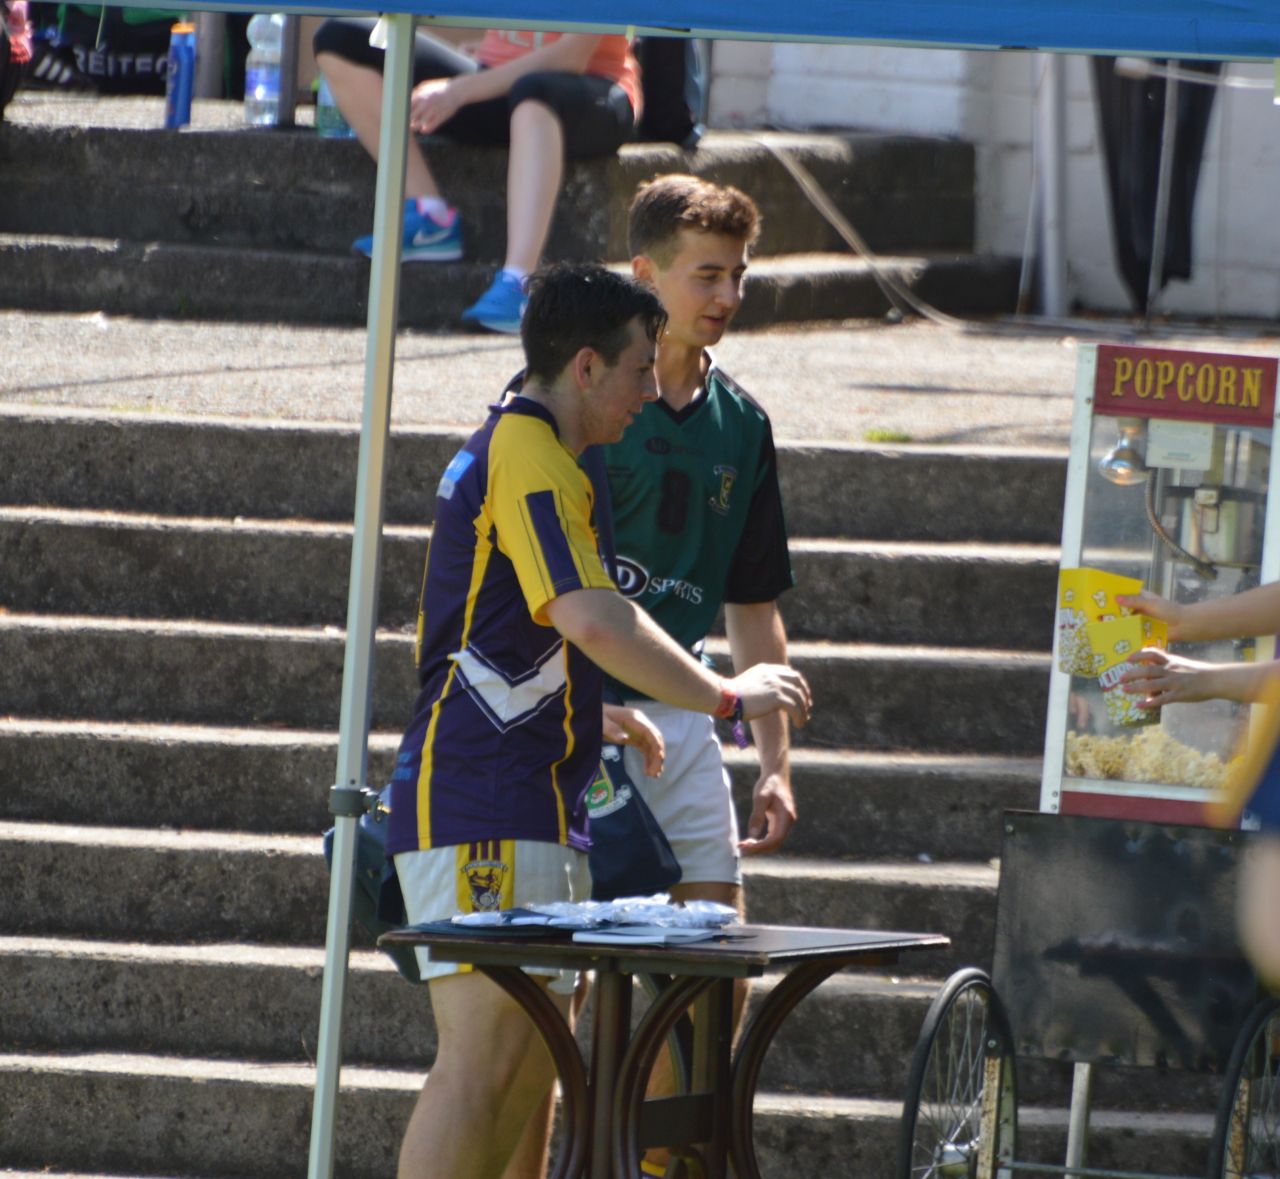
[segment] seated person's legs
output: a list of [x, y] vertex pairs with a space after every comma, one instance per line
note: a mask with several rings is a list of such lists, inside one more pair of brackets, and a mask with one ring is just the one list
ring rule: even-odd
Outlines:
[[504, 266], [480, 300], [463, 312], [462, 321], [498, 331], [517, 333], [525, 304], [524, 283], [541, 258], [563, 177], [564, 160], [612, 154], [632, 136], [633, 112], [623, 88], [601, 76], [564, 73], [535, 73], [519, 79], [506, 97], [510, 113], [510, 148], [507, 185], [507, 243]]
[[[634, 113], [623, 87], [599, 75], [540, 71], [519, 77], [503, 97], [464, 105], [434, 131], [459, 143], [511, 146], [508, 174], [508, 238], [503, 268], [483, 296], [461, 316], [465, 323], [501, 332], [517, 333], [525, 304], [525, 280], [540, 261], [563, 176], [564, 160], [614, 153], [633, 133]], [[367, 45], [373, 21], [341, 17], [322, 24], [315, 37], [316, 60], [331, 85], [335, 100], [363, 145], [376, 160], [382, 100], [382, 51]], [[411, 138], [406, 168], [406, 205], [402, 251], [404, 260], [453, 260], [463, 256], [458, 211], [444, 201], [419, 146]], [[419, 32], [415, 45], [414, 84], [477, 70], [475, 61]], [[371, 256], [372, 237], [358, 238], [355, 249]]]
[[[369, 45], [369, 36], [376, 22], [365, 18], [332, 18], [321, 25], [313, 39], [317, 63], [330, 86], [336, 102], [361, 143], [375, 161], [378, 156], [383, 89], [382, 78], [384, 51]], [[462, 240], [456, 212], [443, 198], [415, 139], [410, 135], [407, 149], [405, 188], [406, 202], [401, 255], [405, 261], [447, 261], [462, 258]], [[453, 77], [477, 69], [474, 60], [419, 31], [415, 36], [413, 77], [415, 84], [437, 78]], [[372, 237], [359, 237], [353, 245], [358, 252], [371, 256]]]

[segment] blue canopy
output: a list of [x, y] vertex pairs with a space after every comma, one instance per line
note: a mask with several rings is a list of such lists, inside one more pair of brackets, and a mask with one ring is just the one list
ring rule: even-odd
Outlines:
[[1036, 49], [1068, 52], [1229, 59], [1267, 59], [1280, 57], [1280, 4], [1273, 0], [897, 0], [809, 0], [781, 5], [774, 0], [623, 0], [577, 0], [569, 7], [561, 0], [449, 0], [449, 18], [432, 9], [438, 23], [470, 23], [503, 27], [587, 27], [599, 31], [668, 31], [703, 37], [812, 41], [847, 41], [979, 49]]
[[[1280, 59], [1280, 0], [803, 0], [781, 4], [774, 0], [568, 0], [400, 0], [392, 6], [385, 0], [300, 0], [212, 0], [201, 7], [213, 10], [315, 12], [411, 13], [426, 23], [455, 26], [649, 33], [752, 40], [872, 43], [936, 48], [1015, 49], [1132, 56], [1252, 60]], [[113, 0], [124, 7], [151, 7], [156, 0]]]
[[[572, 0], [442, 0], [375, 0], [311, 0], [212, 0], [203, 7], [230, 10], [269, 8], [303, 14], [319, 10], [398, 14], [390, 17], [375, 205], [365, 382], [336, 780], [331, 802], [336, 820], [308, 1179], [331, 1179], [351, 920], [359, 789], [366, 779], [383, 508], [399, 283], [400, 233], [411, 70], [412, 16], [443, 25], [605, 32], [665, 33], [707, 38], [867, 43], [946, 48], [1038, 50], [1157, 57], [1253, 60], [1280, 58], [1280, 0], [789, 0]], [[155, 0], [115, 0], [127, 6], [149, 6]]]

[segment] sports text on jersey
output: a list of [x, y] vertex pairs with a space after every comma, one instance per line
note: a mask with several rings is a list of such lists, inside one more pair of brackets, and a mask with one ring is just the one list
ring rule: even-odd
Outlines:
[[705, 591], [703, 587], [682, 579], [654, 577], [639, 563], [627, 557], [619, 555], [616, 560], [618, 589], [624, 596], [637, 601], [647, 595], [658, 596], [669, 594], [696, 605], [702, 603]]

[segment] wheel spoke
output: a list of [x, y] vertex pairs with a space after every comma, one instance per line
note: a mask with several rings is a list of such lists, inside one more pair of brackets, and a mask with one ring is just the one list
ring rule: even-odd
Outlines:
[[1233, 1115], [1243, 1127], [1243, 1148], [1240, 1168], [1237, 1172], [1229, 1158], [1224, 1161], [1224, 1175], [1230, 1179], [1251, 1179], [1255, 1177], [1280, 1177], [1280, 1085], [1277, 1080], [1280, 1067], [1280, 1012], [1274, 1012], [1260, 1023], [1249, 1044], [1242, 1068], [1234, 1080], [1235, 1092]]
[[966, 985], [957, 991], [936, 1025], [917, 1095], [914, 1136], [911, 1142], [910, 1176], [922, 1179], [955, 1179], [969, 1175], [976, 1158], [981, 1123], [985, 1057], [991, 1028], [987, 985]]

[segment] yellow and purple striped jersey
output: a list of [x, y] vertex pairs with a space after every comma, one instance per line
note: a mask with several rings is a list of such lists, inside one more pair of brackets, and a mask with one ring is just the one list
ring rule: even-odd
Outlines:
[[600, 760], [602, 673], [546, 621], [545, 606], [560, 595], [583, 588], [615, 588], [602, 563], [593, 517], [593, 492], [574, 455], [560, 443], [552, 414], [532, 400], [520, 396], [497, 408], [450, 462], [439, 484], [432, 538], [427, 553], [418, 620], [417, 662], [420, 689], [412, 720], [402, 740], [392, 781], [389, 853], [497, 839], [521, 839], [588, 847], [584, 798]]

